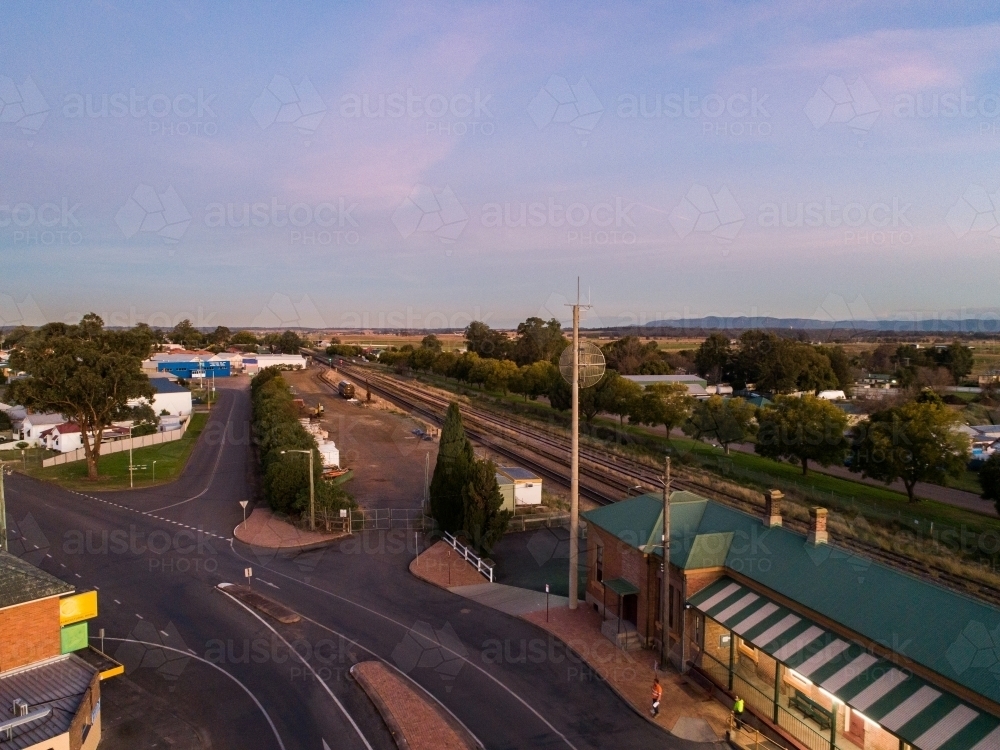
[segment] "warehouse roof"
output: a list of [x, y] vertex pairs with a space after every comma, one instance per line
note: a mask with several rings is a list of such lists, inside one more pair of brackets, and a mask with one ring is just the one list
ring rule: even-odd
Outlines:
[[32, 601], [73, 592], [75, 588], [50, 574], [9, 553], [0, 551], [0, 609]]
[[190, 391], [180, 385], [175, 381], [170, 380], [166, 378], [152, 377], [149, 380], [154, 390], [158, 393], [186, 393]]
[[[810, 545], [803, 536], [780, 527], [767, 529], [759, 518], [687, 492], [671, 493], [671, 564], [687, 569], [722, 565], [868, 639], [896, 649], [906, 657], [1000, 704], [1000, 609], [830, 544]], [[662, 496], [650, 494], [622, 501], [582, 514], [590, 522], [643, 551], [660, 556]], [[935, 627], [927, 627], [927, 615], [933, 614]]]

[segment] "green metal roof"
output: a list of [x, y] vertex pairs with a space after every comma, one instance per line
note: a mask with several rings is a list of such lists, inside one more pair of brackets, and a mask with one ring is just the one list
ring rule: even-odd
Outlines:
[[72, 593], [75, 589], [72, 585], [68, 584], [31, 564], [9, 553], [0, 551], [0, 609], [57, 595]]
[[602, 582], [604, 586], [610, 589], [620, 597], [639, 593], [639, 589], [635, 585], [623, 578], [614, 578], [616, 579], [606, 580]]
[[[683, 569], [716, 567], [723, 554], [724, 534], [731, 534], [724, 556], [724, 566], [876, 643], [880, 644], [1000, 704], [1000, 609], [830, 544], [810, 545], [803, 536], [779, 527], [767, 529], [761, 519], [690, 493], [671, 493], [671, 563]], [[583, 514], [586, 519], [643, 551], [660, 555], [660, 531], [662, 502], [658, 494], [629, 499]]]
[[875, 656], [862, 645], [842, 638], [755, 591], [724, 576], [689, 599], [690, 604], [822, 689], [921, 750], [983, 750], [1000, 746], [1000, 719], [970, 706], [954, 696], [901, 669], [893, 663]]

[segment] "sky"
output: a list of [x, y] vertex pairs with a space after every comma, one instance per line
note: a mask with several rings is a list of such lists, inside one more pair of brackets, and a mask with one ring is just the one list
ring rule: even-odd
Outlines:
[[996, 4], [763, 2], [759, 3], [407, 3], [39, 2], [5, 2], [0, 46], [0, 325], [35, 324], [98, 312], [108, 324], [171, 326], [185, 317], [198, 326], [461, 328], [474, 318], [505, 327], [531, 316], [566, 318], [578, 281], [591, 306], [583, 325], [634, 325], [660, 319], [750, 315], [836, 319], [980, 318], [997, 324], [1000, 269], [1000, 11]]

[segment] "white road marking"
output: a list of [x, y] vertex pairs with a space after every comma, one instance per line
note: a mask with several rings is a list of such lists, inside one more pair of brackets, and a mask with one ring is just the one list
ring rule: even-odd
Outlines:
[[[185, 651], [160, 644], [128, 639], [134, 643], [138, 643], [150, 648], [156, 648], [187, 655], [223, 673], [241, 687], [253, 701], [268, 723], [281, 750], [286, 750], [282, 740], [273, 721], [258, 698], [251, 692], [247, 686], [230, 673], [218, 665], [198, 655], [190, 649]], [[123, 642], [127, 639], [109, 637], [106, 640]]]

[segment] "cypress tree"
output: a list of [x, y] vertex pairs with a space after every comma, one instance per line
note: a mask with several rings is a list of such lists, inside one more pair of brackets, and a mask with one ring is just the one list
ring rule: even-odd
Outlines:
[[441, 530], [453, 533], [461, 531], [464, 526], [463, 488], [468, 482], [470, 470], [474, 461], [474, 454], [472, 446], [465, 433], [458, 405], [454, 402], [449, 405], [442, 429], [438, 454], [429, 492], [430, 497], [431, 513]]
[[491, 460], [474, 460], [469, 475], [469, 480], [463, 489], [463, 498], [465, 521], [465, 530], [473, 546], [482, 554], [488, 554], [503, 535], [512, 515], [510, 511], [502, 510], [503, 498], [496, 480], [496, 468]]

